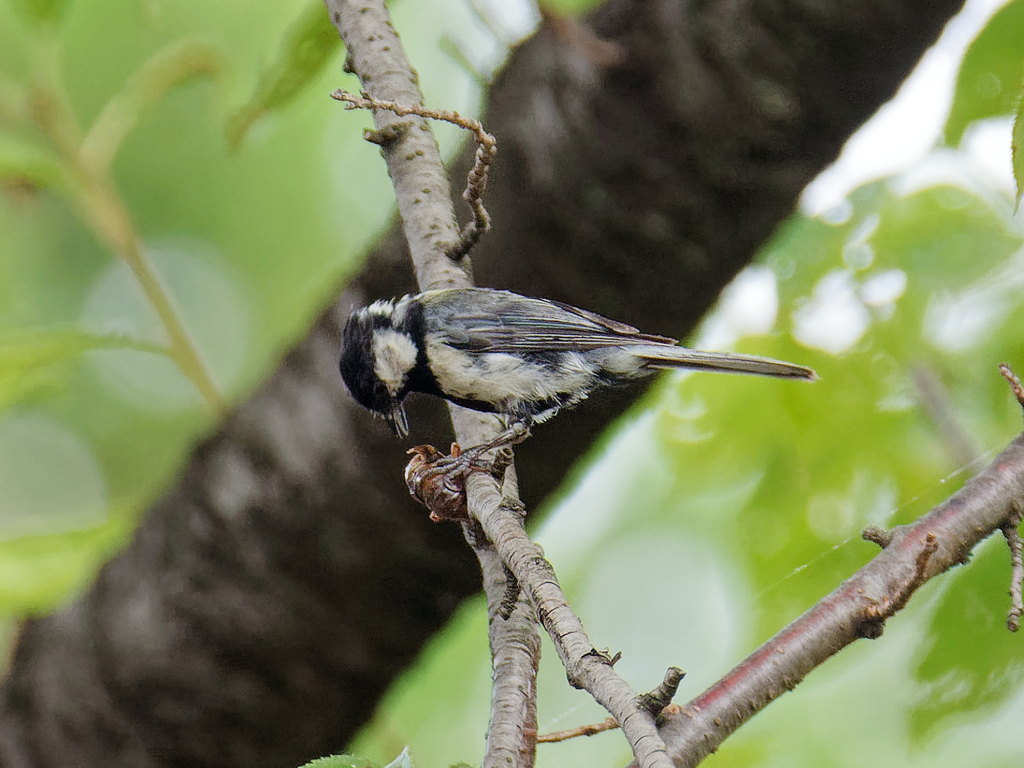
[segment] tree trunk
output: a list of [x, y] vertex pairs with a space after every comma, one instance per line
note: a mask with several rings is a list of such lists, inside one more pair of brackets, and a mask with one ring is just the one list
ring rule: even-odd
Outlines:
[[[336, 371], [340, 324], [353, 302], [409, 291], [413, 284], [398, 230], [383, 237], [363, 273], [253, 396], [189, 456], [178, 482], [153, 505], [128, 548], [104, 567], [91, 591], [54, 615], [26, 622], [0, 702], [0, 760], [9, 768], [148, 766], [284, 767], [337, 750], [366, 722], [381, 694], [480, 581], [458, 526], [434, 526], [407, 494], [401, 479], [404, 447], [352, 403]], [[658, 334], [684, 335], [794, 206], [802, 187], [838, 154], [845, 139], [893, 93], [960, 4], [959, 0], [860, 2], [753, 0], [612, 0], [589, 19], [590, 32], [556, 19], [516, 50], [491, 90], [486, 126], [499, 137], [499, 155], [486, 201], [495, 226], [473, 254], [477, 283], [570, 301]], [[599, 431], [639, 393], [634, 389], [605, 393], [537, 430], [517, 457], [524, 498], [532, 508], [554, 487]], [[417, 439], [443, 445], [450, 433], [438, 404], [419, 400], [410, 408]], [[452, 172], [459, 179], [468, 161], [463, 157]]]

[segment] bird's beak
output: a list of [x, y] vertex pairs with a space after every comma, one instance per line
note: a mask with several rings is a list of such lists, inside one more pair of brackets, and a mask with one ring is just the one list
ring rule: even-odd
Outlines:
[[408, 420], [402, 402], [395, 402], [392, 406], [391, 412], [385, 416], [386, 419], [398, 436], [403, 438], [408, 436], [409, 432]]

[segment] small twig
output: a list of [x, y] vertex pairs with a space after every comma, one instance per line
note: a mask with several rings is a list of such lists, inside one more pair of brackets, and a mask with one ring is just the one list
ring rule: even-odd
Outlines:
[[1009, 630], [1015, 632], [1019, 631], [1021, 618], [1024, 613], [1024, 594], [1022, 594], [1022, 582], [1024, 582], [1024, 544], [1019, 532], [1023, 507], [1015, 501], [1011, 504], [1012, 510], [1008, 519], [1001, 529], [1011, 553], [1011, 576], [1009, 593], [1011, 598], [1011, 607], [1007, 616], [1006, 623]]
[[1024, 386], [1019, 379], [1013, 372], [1010, 366], [1006, 363], [999, 364], [999, 370], [1002, 375], [1008, 382], [1015, 397], [1024, 410]]
[[618, 723], [614, 718], [610, 717], [599, 723], [583, 725], [572, 728], [541, 735], [537, 739], [537, 743], [556, 743], [579, 737], [587, 736], [587, 737], [618, 728]]
[[[349, 109], [387, 110], [400, 117], [412, 115], [451, 123], [473, 133], [477, 144], [474, 165], [467, 177], [467, 186], [461, 196], [472, 210], [473, 218], [461, 231], [458, 241], [450, 246], [446, 252], [449, 258], [457, 262], [462, 260], [490, 227], [490, 218], [482, 202], [482, 196], [486, 188], [488, 172], [497, 150], [495, 137], [485, 131], [479, 121], [452, 111], [428, 108], [418, 104], [401, 104], [388, 100], [373, 98], [365, 92], [358, 96], [339, 89], [330, 94], [332, 98], [346, 103]], [[367, 138], [375, 143], [390, 142], [396, 137], [382, 136], [375, 132]]]
[[[1010, 550], [1011, 558], [1011, 574], [1010, 589], [1011, 605], [1006, 621], [1009, 631], [1014, 632], [1019, 631], [1021, 618], [1024, 613], [1024, 595], [1022, 595], [1022, 582], [1024, 582], [1024, 546], [1019, 531], [1022, 515], [1022, 506], [1015, 501], [1011, 505], [1011, 514], [1001, 529]], [[1008, 364], [1003, 362], [999, 367], [1000, 372], [1009, 384], [1014, 395], [1020, 405], [1024, 410], [1024, 386]]]
[[877, 629], [868, 629], [865, 636], [872, 637], [881, 636], [881, 623], [903, 609], [913, 594], [927, 579], [927, 568], [932, 555], [938, 550], [938, 540], [934, 533], [928, 532], [922, 542], [923, 546], [916, 558], [914, 572], [905, 582], [891, 594], [865, 608], [864, 614], [868, 621], [876, 624]]
[[671, 704], [674, 697], [685, 674], [679, 667], [670, 667], [661, 683], [651, 691], [638, 697], [641, 705], [656, 717], [667, 707]]
[[880, 548], [885, 549], [892, 541], [894, 535], [893, 531], [886, 530], [876, 525], [868, 525], [863, 530], [861, 534], [863, 540], [877, 544]]
[[[537, 743], [556, 743], [579, 737], [587, 737], [618, 728], [618, 723], [610, 717], [599, 723], [589, 724], [538, 736]], [[675, 704], [669, 704], [662, 710], [665, 715], [677, 715], [682, 712], [682, 708]]]

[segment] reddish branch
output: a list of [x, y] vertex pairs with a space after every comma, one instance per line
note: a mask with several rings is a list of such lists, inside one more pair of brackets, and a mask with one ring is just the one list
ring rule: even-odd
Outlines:
[[880, 637], [885, 620], [899, 610], [923, 583], [953, 566], [965, 563], [974, 547], [1013, 518], [1024, 505], [1024, 435], [1018, 436], [982, 473], [967, 482], [962, 490], [911, 525], [897, 527], [884, 550], [815, 606], [772, 638], [706, 692], [682, 707], [681, 714], [666, 716], [661, 731], [676, 766], [696, 766], [748, 719], [786, 691], [795, 687], [809, 672], [855, 640]]

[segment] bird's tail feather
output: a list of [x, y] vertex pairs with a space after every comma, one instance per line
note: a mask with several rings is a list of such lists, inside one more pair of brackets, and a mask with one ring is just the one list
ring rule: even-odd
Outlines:
[[811, 368], [773, 359], [732, 353], [699, 351], [680, 346], [651, 345], [631, 348], [630, 352], [646, 361], [649, 367], [671, 369], [679, 368], [728, 373], [737, 373], [784, 378], [792, 378], [813, 381], [819, 378]]

